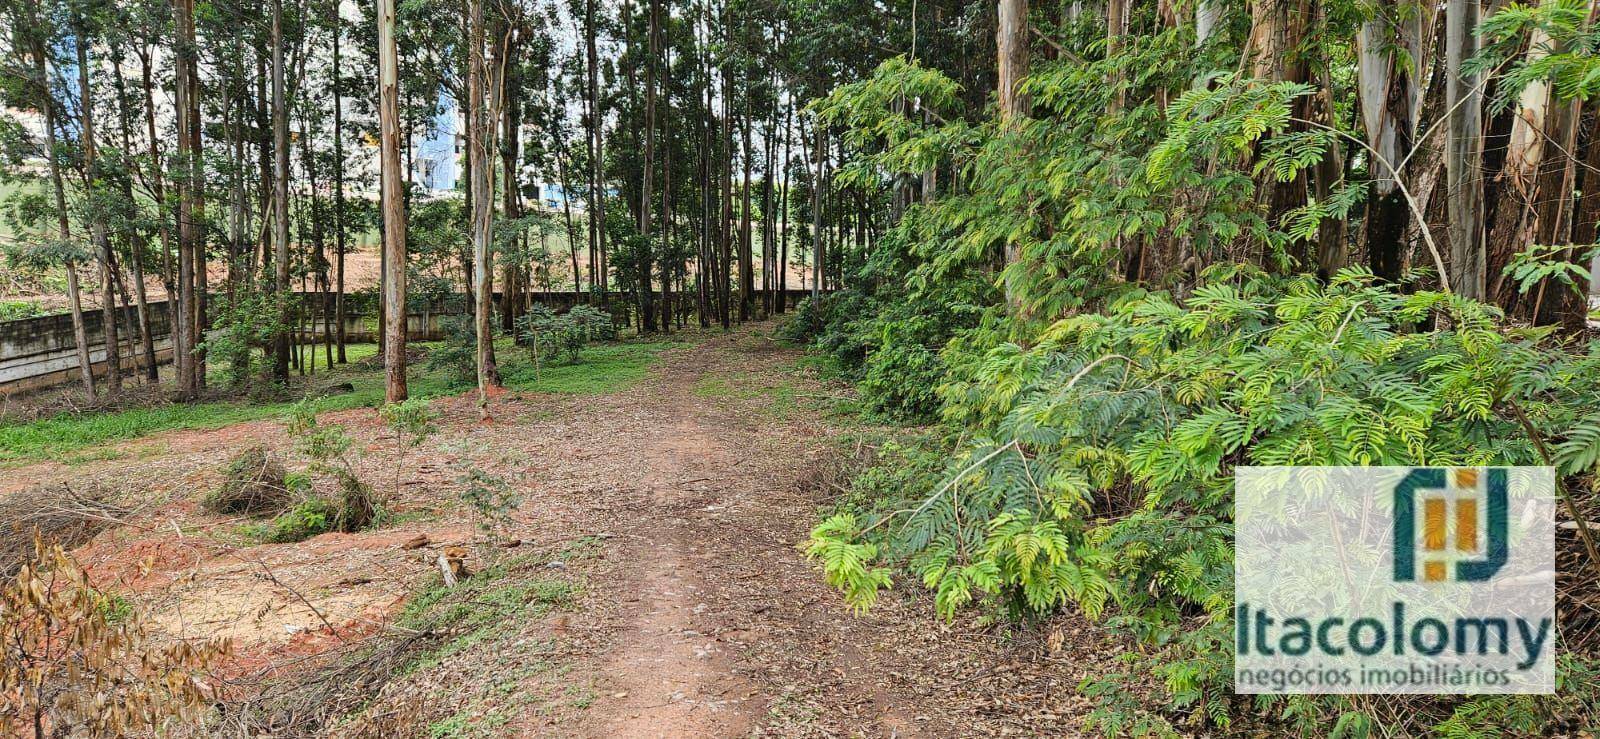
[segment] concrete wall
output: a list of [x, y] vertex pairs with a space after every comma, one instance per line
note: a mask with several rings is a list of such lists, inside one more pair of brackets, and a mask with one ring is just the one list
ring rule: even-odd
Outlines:
[[[0, 394], [30, 390], [75, 381], [80, 374], [70, 314], [64, 313], [0, 322]], [[421, 341], [443, 339], [446, 318], [468, 313], [467, 295], [452, 295], [432, 302], [407, 317], [409, 339]], [[138, 326], [135, 308], [124, 308], [118, 322], [120, 365], [129, 375], [144, 361], [135, 333], [129, 336], [127, 320]], [[172, 361], [168, 302], [164, 301], [150, 303], [152, 330], [159, 365]], [[96, 309], [83, 314], [93, 370], [98, 375], [104, 375], [106, 353], [102, 311]], [[347, 340], [354, 342], [377, 341], [377, 316], [347, 310], [346, 325]], [[532, 300], [560, 311], [568, 310], [582, 296], [569, 292], [531, 293]], [[301, 342], [320, 341], [324, 329], [320, 320], [301, 334]], [[324, 300], [331, 309], [332, 293], [301, 293], [301, 301], [313, 304]], [[793, 306], [809, 293], [803, 290], [788, 290], [784, 296], [786, 305]], [[631, 304], [627, 295], [613, 295], [613, 303], [620, 314]]]

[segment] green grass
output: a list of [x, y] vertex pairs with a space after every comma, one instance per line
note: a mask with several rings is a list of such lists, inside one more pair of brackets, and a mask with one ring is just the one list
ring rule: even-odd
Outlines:
[[[68, 414], [32, 422], [0, 425], [0, 470], [50, 458], [72, 464], [121, 457], [123, 452], [95, 447], [166, 431], [211, 429], [285, 415], [293, 402], [251, 403], [242, 399], [184, 404], [175, 404], [102, 413]], [[497, 343], [497, 355], [507, 387], [514, 391], [568, 394], [602, 394], [623, 390], [642, 380], [663, 350], [684, 345], [678, 342], [629, 342], [592, 346], [583, 352], [582, 362], [544, 367], [536, 378], [527, 353], [507, 341]], [[358, 368], [351, 364], [320, 372], [306, 383], [312, 391], [342, 382], [351, 382], [353, 392], [323, 397], [313, 401], [318, 412], [380, 406], [384, 401], [384, 379], [380, 369]], [[427, 371], [417, 362], [408, 374], [410, 396], [430, 399], [469, 390], [472, 384], [454, 380], [441, 371]], [[376, 353], [373, 345], [352, 345], [348, 353], [352, 364]]]
[[406, 675], [426, 669], [449, 657], [495, 637], [520, 620], [538, 619], [557, 609], [570, 607], [583, 590], [579, 583], [535, 575], [547, 560], [537, 555], [523, 555], [498, 563], [470, 576], [453, 588], [445, 587], [437, 575], [431, 576], [426, 587], [408, 601], [394, 622], [405, 628], [417, 629], [432, 628], [453, 629], [459, 632], [453, 639], [422, 655], [404, 669]]
[[706, 376], [698, 381], [692, 391], [697, 397], [761, 402], [760, 412], [777, 419], [787, 419], [801, 409], [801, 396], [788, 371], [773, 375], [738, 374], [731, 376]]
[[544, 364], [536, 375], [533, 365], [526, 351], [507, 342], [497, 345], [497, 358], [501, 363], [502, 379], [510, 390], [567, 394], [604, 394], [623, 390], [643, 379], [662, 351], [687, 345], [681, 342], [631, 342], [597, 345], [585, 348], [578, 363]]

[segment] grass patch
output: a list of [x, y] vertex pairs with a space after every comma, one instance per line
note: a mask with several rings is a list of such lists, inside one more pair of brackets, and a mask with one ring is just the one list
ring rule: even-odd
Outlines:
[[407, 603], [394, 623], [408, 629], [451, 629], [461, 632], [455, 638], [421, 655], [403, 670], [404, 674], [415, 673], [496, 636], [519, 621], [541, 618], [555, 609], [570, 606], [582, 589], [577, 583], [553, 578], [517, 576], [543, 564], [545, 560], [533, 554], [509, 559], [472, 575], [453, 588], [446, 588], [437, 574], [433, 575], [427, 587]]
[[[172, 404], [110, 412], [60, 415], [49, 419], [0, 426], [0, 469], [53, 458], [71, 463], [122, 458], [124, 451], [90, 448], [166, 431], [215, 429], [239, 423], [279, 417], [287, 413], [294, 402], [251, 403], [240, 399], [184, 404]], [[506, 386], [515, 391], [581, 394], [602, 394], [630, 388], [646, 375], [663, 350], [686, 345], [680, 342], [627, 342], [594, 346], [584, 350], [582, 362], [544, 367], [536, 378], [526, 353], [506, 340], [496, 345]], [[312, 400], [317, 413], [383, 405], [384, 381], [381, 368], [360, 367], [353, 363], [376, 353], [374, 345], [350, 345], [348, 353], [352, 364], [339, 366], [306, 379], [311, 390], [349, 381], [354, 391]], [[427, 371], [416, 362], [407, 374], [412, 398], [440, 397], [465, 391], [473, 385], [448, 378], [446, 371]]]
[[738, 397], [735, 389], [724, 377], [708, 376], [700, 379], [693, 388], [693, 395], [704, 398], [723, 398]]
[[641, 381], [665, 350], [685, 346], [683, 342], [664, 341], [660, 342], [629, 342], [594, 345], [584, 348], [579, 363], [545, 364], [537, 374], [526, 351], [507, 342], [504, 349], [497, 346], [503, 380], [509, 389], [521, 391], [569, 394], [603, 394], [625, 390]]
[[777, 419], [787, 419], [800, 409], [801, 395], [792, 380], [786, 373], [775, 378], [770, 375], [738, 374], [730, 377], [718, 376], [705, 376], [697, 382], [692, 391], [698, 397], [714, 399], [727, 399], [759, 402], [761, 413]]
[[512, 715], [505, 710], [498, 708], [486, 711], [481, 701], [475, 701], [451, 716], [429, 725], [428, 732], [429, 739], [456, 739], [468, 737], [478, 737], [499, 736], [498, 730], [510, 722]]

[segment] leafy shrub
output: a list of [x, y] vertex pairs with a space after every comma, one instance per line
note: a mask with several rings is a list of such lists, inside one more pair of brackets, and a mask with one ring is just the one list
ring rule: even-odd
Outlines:
[[41, 315], [43, 311], [36, 302], [28, 301], [5, 300], [0, 302], [0, 321], [20, 320]]
[[595, 341], [616, 339], [616, 327], [611, 315], [591, 305], [577, 305], [562, 315], [543, 305], [536, 305], [517, 319], [517, 335], [519, 342], [528, 347], [537, 371], [545, 357], [566, 353], [570, 362], [578, 362], [583, 345]]
[[429, 352], [425, 368], [430, 371], [443, 371], [455, 383], [466, 383], [475, 381], [477, 374], [477, 338], [475, 325], [472, 316], [452, 316], [442, 320], [445, 337], [441, 345], [435, 347]]
[[246, 448], [230, 458], [223, 471], [224, 481], [218, 488], [202, 500], [202, 506], [213, 512], [232, 515], [239, 514], [253, 515], [280, 511], [289, 503], [291, 492], [286, 480], [287, 474], [283, 464], [274, 457], [267, 448], [257, 445]]
[[577, 361], [578, 355], [585, 340], [585, 335], [581, 327], [567, 315], [558, 314], [544, 305], [533, 306], [529, 312], [518, 318], [518, 338], [529, 350], [530, 356], [534, 363], [536, 371], [541, 367], [545, 358], [566, 352], [570, 361]]
[[850, 280], [857, 287], [802, 301], [794, 316], [779, 329], [783, 340], [806, 345], [833, 358], [849, 377], [858, 381], [865, 408], [879, 416], [896, 421], [925, 422], [936, 419], [939, 407], [936, 389], [946, 381], [948, 370], [940, 350], [957, 334], [977, 326], [995, 299], [995, 290], [983, 271], [968, 263], [944, 264], [932, 261], [940, 236], [927, 208], [919, 206], [909, 209], [904, 218], [883, 237]]
[[283, 324], [284, 300], [270, 290], [261, 289], [250, 282], [229, 295], [218, 297], [213, 328], [201, 343], [203, 349], [214, 356], [226, 358], [228, 362], [227, 380], [235, 387], [245, 387], [262, 375], [265, 353], [257, 354], [254, 350], [265, 349]]
[[[941, 481], [918, 500], [885, 512], [838, 514], [814, 530], [810, 550], [820, 555], [828, 577], [856, 603], [869, 603], [884, 582], [876, 568], [905, 562], [934, 593], [939, 614], [948, 619], [972, 603], [1026, 617], [1073, 606], [1146, 644], [1135, 666], [1162, 679], [1170, 711], [1190, 714], [1196, 722], [1226, 725], [1237, 706], [1229, 703], [1232, 589], [1232, 469], [1234, 465], [1416, 465], [1541, 464], [1545, 460], [1526, 430], [1536, 431], [1563, 475], [1592, 474], [1599, 456], [1600, 352], [1579, 353], [1551, 341], [1549, 331], [1504, 327], [1497, 310], [1444, 292], [1406, 293], [1348, 269], [1322, 285], [1314, 277], [1277, 278], [1243, 266], [1209, 274], [1187, 299], [1134, 290], [1103, 314], [1082, 314], [1055, 322], [1024, 348], [993, 331], [974, 332], [946, 350], [953, 378], [942, 391], [944, 418], [971, 438], [950, 461]], [[1108, 676], [1085, 687], [1104, 699], [1098, 718], [1116, 734], [1131, 726], [1115, 697], [1131, 680]], [[1296, 704], [1292, 721], [1305, 731], [1340, 717], [1336, 698]], [[1550, 705], [1540, 704], [1539, 721], [1553, 720]]]
[[572, 307], [566, 315], [583, 333], [586, 342], [603, 341], [610, 341], [617, 339], [617, 330], [615, 322], [611, 314], [590, 304], [580, 304]]
[[[315, 405], [310, 401], [303, 401], [292, 408], [286, 425], [289, 435], [294, 439], [296, 451], [310, 459], [308, 471], [331, 479], [339, 492], [339, 499], [327, 521], [333, 530], [352, 532], [368, 527], [379, 517], [381, 505], [375, 498], [372, 489], [356, 475], [352, 455], [354, 440], [339, 426], [323, 426], [317, 422]], [[322, 505], [310, 505], [309, 513], [321, 513]], [[314, 496], [303, 502], [308, 504], [315, 500]]]
[[401, 484], [401, 475], [405, 467], [405, 455], [407, 450], [418, 446], [438, 430], [436, 423], [440, 415], [433, 410], [429, 401], [421, 398], [411, 398], [403, 402], [386, 404], [379, 411], [380, 418], [395, 435], [395, 448], [396, 452], [394, 494], [399, 496]]
[[340, 514], [340, 508], [324, 497], [312, 495], [302, 500], [264, 525], [256, 525], [249, 528], [247, 532], [262, 540], [274, 543], [290, 543], [302, 541], [338, 528], [336, 524]]

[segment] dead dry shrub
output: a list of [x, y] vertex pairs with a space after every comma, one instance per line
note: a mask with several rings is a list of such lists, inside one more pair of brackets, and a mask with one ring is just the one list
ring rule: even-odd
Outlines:
[[831, 446], [809, 452], [797, 475], [795, 485], [797, 491], [820, 499], [831, 498], [848, 491], [852, 479], [863, 470], [871, 466], [877, 455], [877, 444], [868, 439], [859, 437], [844, 440]]
[[291, 679], [273, 679], [254, 685], [237, 686], [251, 698], [226, 704], [220, 729], [239, 736], [324, 737], [334, 734], [357, 737], [413, 736], [422, 711], [365, 713], [334, 733], [334, 726], [369, 703], [422, 656], [439, 648], [449, 635], [431, 628], [419, 631], [381, 635], [359, 644], [352, 644], [318, 669]]
[[103, 530], [119, 524], [136, 511], [114, 500], [110, 491], [102, 487], [60, 484], [35, 487], [6, 496], [0, 496], [0, 577], [12, 577], [35, 553], [33, 543], [35, 538], [47, 545], [57, 545], [68, 550], [84, 544]]
[[371, 487], [350, 474], [338, 475], [338, 483], [340, 490], [340, 502], [335, 527], [339, 531], [350, 533], [362, 530], [372, 525], [377, 516], [378, 506]]
[[208, 712], [213, 691], [208, 681], [209, 665], [230, 649], [227, 640], [181, 641], [159, 645], [151, 643], [135, 609], [93, 588], [83, 568], [58, 544], [48, 544], [38, 538], [32, 540], [32, 553], [0, 591], [0, 733], [9, 736], [71, 736], [116, 737], [162, 733], [181, 726], [196, 726]]
[[220, 487], [202, 501], [205, 508], [216, 513], [235, 515], [259, 515], [277, 513], [288, 507], [292, 501], [292, 495], [287, 485], [287, 472], [284, 466], [266, 447], [257, 445], [244, 449], [230, 458], [223, 471], [224, 480]]

